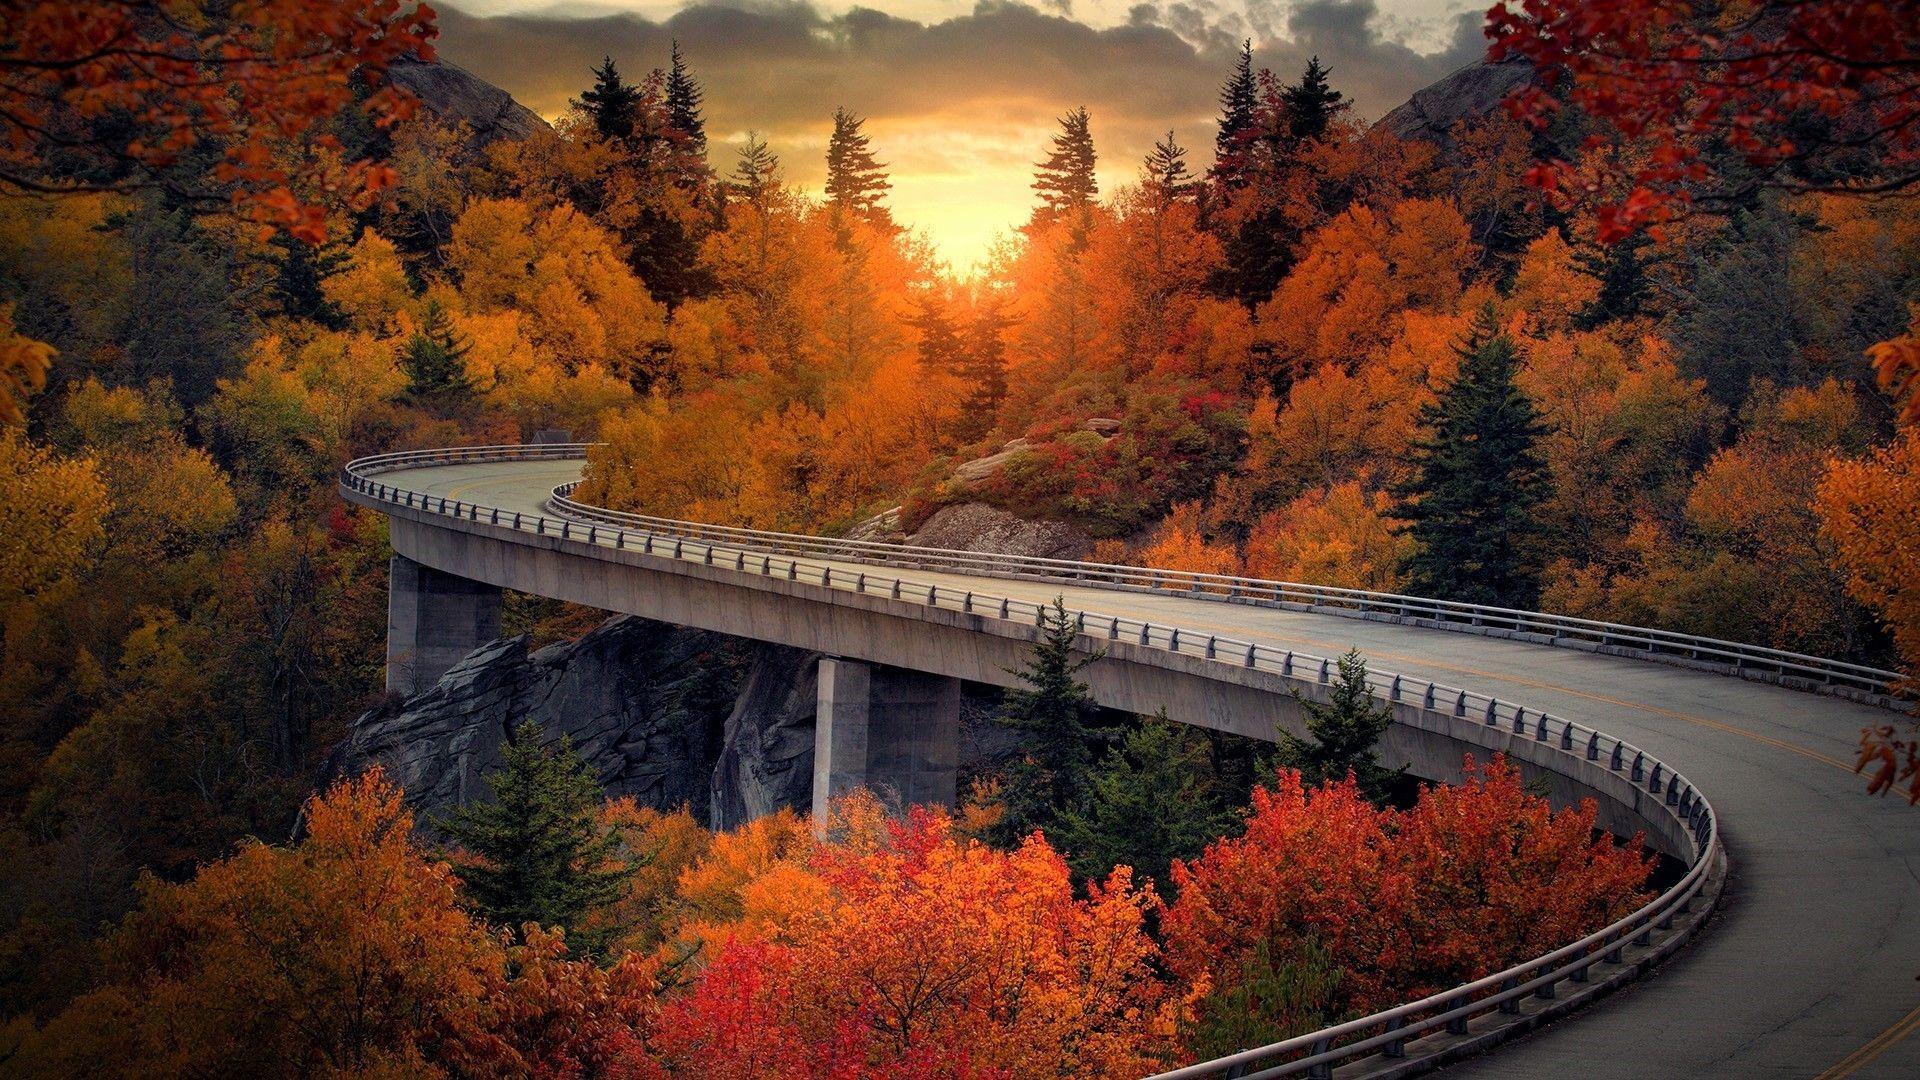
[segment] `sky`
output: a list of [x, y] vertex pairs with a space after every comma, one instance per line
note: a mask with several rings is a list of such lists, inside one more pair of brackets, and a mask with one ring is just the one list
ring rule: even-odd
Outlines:
[[1032, 165], [1044, 156], [1061, 115], [1082, 104], [1091, 111], [1103, 194], [1134, 180], [1142, 156], [1171, 129], [1198, 173], [1210, 162], [1218, 93], [1242, 39], [1253, 40], [1256, 62], [1291, 80], [1317, 54], [1364, 119], [1375, 119], [1423, 86], [1481, 56], [1480, 4], [1451, 0], [1062, 0], [954, 2], [922, 0], [864, 6], [770, 0], [688, 3], [630, 0], [454, 0], [440, 5], [440, 56], [504, 88], [541, 115], [555, 119], [592, 80], [590, 69], [608, 55], [631, 80], [665, 64], [675, 38], [706, 92], [705, 110], [713, 163], [725, 173], [749, 130], [765, 138], [783, 163], [789, 184], [817, 194], [823, 182], [825, 144], [836, 106], [858, 114], [894, 184], [889, 203], [897, 220], [924, 232], [956, 272], [967, 272], [1032, 209]]

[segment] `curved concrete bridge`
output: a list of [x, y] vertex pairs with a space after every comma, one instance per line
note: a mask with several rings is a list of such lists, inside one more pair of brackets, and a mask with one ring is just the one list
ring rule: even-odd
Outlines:
[[[1542, 980], [1538, 993], [1413, 1044], [1406, 1053], [1468, 1048], [1523, 1027], [1511, 1016], [1545, 1018], [1602, 985], [1625, 984], [1568, 1022], [1539, 1028], [1497, 1051], [1444, 1066], [1446, 1072], [1479, 1076], [1770, 1077], [1920, 1077], [1920, 917], [1920, 810], [1865, 795], [1850, 762], [1860, 728], [1899, 719], [1884, 708], [1690, 668], [1545, 644], [1153, 590], [884, 566], [740, 545], [647, 539], [602, 521], [563, 524], [549, 503], [553, 489], [579, 479], [580, 460], [476, 460], [418, 465], [397, 459], [352, 465], [342, 490], [390, 517], [396, 560], [390, 677], [403, 688], [431, 678], [497, 630], [501, 586], [648, 617], [817, 649], [835, 658], [823, 672], [816, 794], [876, 776], [937, 798], [949, 750], [925, 732], [949, 709], [946, 679], [1007, 683], [1033, 635], [1031, 613], [1060, 595], [1107, 657], [1087, 672], [1102, 703], [1261, 737], [1292, 717], [1288, 688], [1315, 693], [1318, 660], [1355, 646], [1398, 680], [1378, 691], [1399, 703], [1386, 754], [1437, 780], [1457, 777], [1460, 752], [1501, 749], [1550, 782], [1556, 800], [1596, 795], [1609, 828], [1647, 831], [1652, 844], [1698, 866], [1691, 904], [1674, 904], [1591, 951], [1571, 980]], [[1390, 1075], [1410, 1062], [1376, 1056], [1341, 1067], [1334, 1075]], [[1679, 947], [1678, 956], [1636, 981], [1631, 970]], [[1684, 942], [1717, 896], [1707, 933]]]

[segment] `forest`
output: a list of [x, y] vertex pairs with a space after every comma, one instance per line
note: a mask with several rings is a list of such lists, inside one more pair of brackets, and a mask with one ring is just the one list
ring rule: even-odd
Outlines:
[[[432, 9], [380, 0], [154, 5], [85, 0], [9, 7], [0, 70], [0, 824], [0, 1071], [25, 1075], [1126, 1076], [1314, 1028], [1493, 971], [1611, 921], [1643, 895], [1652, 866], [1632, 839], [1595, 836], [1593, 807], [1553, 810], [1498, 759], [1455, 788], [1413, 786], [1360, 751], [1326, 757], [1337, 727], [1374, 724], [1363, 692], [1317, 733], [1229, 774], [1197, 736], [1151, 717], [1116, 727], [1093, 715], [1065, 654], [1045, 640], [1002, 721], [1042, 733], [1036, 752], [950, 810], [845, 801], [825, 837], [789, 812], [716, 834], [686, 813], [603, 799], [565, 746], [518, 739], [487, 803], [525, 812], [416, 822], [382, 773], [335, 776], [328, 759], [355, 716], [382, 701], [388, 555], [384, 519], [339, 497], [340, 465], [382, 450], [525, 441], [548, 431], [595, 443], [577, 499], [660, 516], [840, 536], [892, 511], [903, 533], [963, 502], [1075, 527], [1097, 560], [1432, 596], [1686, 631], [1910, 672], [1920, 669], [1920, 109], [1913, 24], [1852, 19], [1838, 0], [1759, 6], [1798, 23], [1729, 38], [1649, 3], [1549, 2], [1489, 13], [1493, 50], [1550, 71], [1501, 108], [1431, 138], [1400, 139], [1356, 116], [1328, 67], [1265, 71], [1249, 43], [1226, 69], [1202, 154], [1169, 131], [1122, 189], [1099, 190], [1098, 113], [1066, 101], [1033, 175], [1034, 206], [976, 274], [958, 275], [889, 207], [886, 159], [852, 102], [829, 117], [824, 190], [799, 191], [763, 140], [709, 141], [695, 56], [608, 57], [551, 126], [493, 141], [435, 115], [381, 73], [434, 55]], [[1755, 45], [1726, 83], [1678, 95], [1656, 40]], [[1862, 742], [1871, 784], [1920, 798], [1920, 748], [1892, 723]], [[548, 641], [580, 634], [603, 614], [512, 597], [508, 629]], [[560, 843], [536, 882], [504, 873], [501, 851]], [[1784, 33], [1826, 42], [1834, 71], [1765, 45]], [[1142, 806], [1192, 805], [1171, 835], [1144, 835]], [[1642, 44], [1628, 59], [1581, 50], [1606, 34]], [[1467, 933], [1470, 907], [1505, 934]], [[543, 814], [553, 836], [514, 833]]]

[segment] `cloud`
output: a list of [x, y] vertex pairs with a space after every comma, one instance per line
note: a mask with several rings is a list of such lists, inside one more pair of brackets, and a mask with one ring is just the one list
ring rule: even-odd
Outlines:
[[[1084, 103], [1092, 112], [1104, 187], [1127, 181], [1154, 140], [1174, 128], [1202, 168], [1210, 157], [1217, 92], [1242, 38], [1256, 38], [1256, 62], [1292, 78], [1316, 52], [1363, 116], [1378, 116], [1429, 82], [1474, 58], [1484, 47], [1461, 35], [1438, 54], [1421, 54], [1387, 37], [1392, 27], [1369, 0], [1313, 0], [1298, 4], [1196, 0], [1135, 4], [1122, 24], [1097, 28], [1071, 18], [1071, 3], [1047, 0], [1045, 9], [1007, 0], [981, 0], [968, 14], [923, 22], [862, 7], [834, 14], [794, 0], [750, 0], [690, 5], [664, 17], [585, 10], [476, 16], [452, 7], [441, 12], [440, 53], [551, 118], [591, 83], [590, 68], [609, 55], [633, 79], [664, 62], [675, 38], [705, 88], [709, 136], [717, 144], [737, 141], [750, 129], [767, 137], [797, 183], [817, 188], [823, 168], [817, 160], [836, 106], [863, 114], [877, 150], [894, 167], [896, 208], [915, 220], [915, 177], [941, 178], [942, 199], [961, 198], [955, 170], [972, 166], [979, 176], [978, 204], [996, 204], [1001, 223], [1020, 220], [1030, 199], [1024, 175], [1041, 155], [1061, 113]], [[960, 209], [927, 207], [934, 220]], [[978, 224], [982, 211], [975, 205], [965, 215]], [[715, 165], [731, 166], [723, 150]]]

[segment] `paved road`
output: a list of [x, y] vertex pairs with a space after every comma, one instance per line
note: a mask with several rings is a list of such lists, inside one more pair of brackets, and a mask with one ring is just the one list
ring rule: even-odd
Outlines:
[[[1465, 634], [1153, 594], [905, 570], [908, 578], [1044, 602], [1061, 593], [1069, 606], [1332, 656], [1356, 645], [1380, 668], [1466, 687], [1538, 708], [1626, 739], [1682, 771], [1715, 804], [1734, 870], [1721, 910], [1704, 936], [1650, 976], [1564, 1022], [1446, 1070], [1449, 1076], [1530, 1077], [1920, 1077], [1920, 1008], [1920, 811], [1895, 800], [1868, 797], [1849, 766], [1858, 730], [1892, 715], [1863, 705], [1660, 664]], [[551, 486], [578, 478], [578, 461], [447, 465], [383, 474], [385, 484], [511, 510], [538, 513]]]

